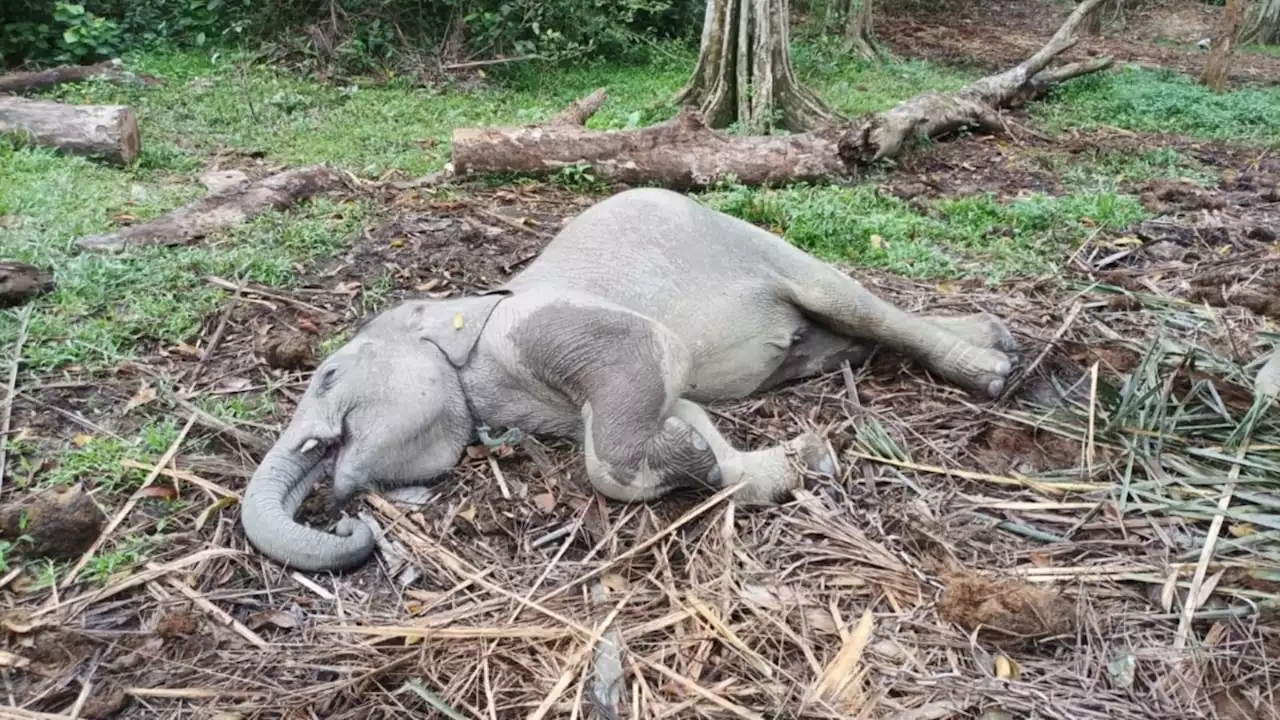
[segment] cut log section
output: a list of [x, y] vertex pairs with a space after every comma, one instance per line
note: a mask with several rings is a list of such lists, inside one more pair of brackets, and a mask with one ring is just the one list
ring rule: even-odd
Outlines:
[[140, 138], [136, 116], [132, 108], [125, 106], [72, 105], [0, 95], [0, 134], [13, 133], [23, 136], [37, 146], [55, 148], [70, 154], [91, 157], [99, 157], [113, 164], [126, 165], [136, 159], [140, 151]]
[[84, 237], [76, 242], [77, 247], [84, 251], [112, 252], [140, 246], [159, 246], [187, 245], [211, 232], [244, 222], [270, 209], [283, 210], [299, 200], [340, 186], [345, 182], [339, 173], [325, 164], [288, 170], [247, 183], [236, 183], [143, 224], [122, 229], [106, 235]]
[[17, 72], [0, 76], [0, 93], [11, 94], [20, 94], [65, 83], [82, 81], [94, 78], [103, 78], [122, 83], [135, 82], [149, 85], [160, 84], [157, 79], [147, 76], [139, 76], [125, 70], [119, 58], [91, 65], [62, 66], [40, 71], [28, 72]]
[[567, 167], [586, 165], [602, 179], [633, 185], [656, 183], [678, 190], [699, 188], [732, 178], [745, 185], [773, 185], [797, 182], [840, 181], [854, 176], [859, 168], [899, 155], [911, 139], [940, 137], [972, 126], [996, 132], [1005, 129], [998, 112], [1044, 96], [1055, 84], [1111, 66], [1110, 56], [1046, 69], [1055, 58], [1076, 44], [1081, 24], [1103, 1], [1089, 0], [1080, 3], [1043, 49], [1013, 69], [981, 79], [954, 93], [923, 93], [887, 111], [802, 134], [775, 136], [734, 136], [708, 129], [696, 110], [684, 109], [670, 121], [645, 128], [616, 131], [593, 131], [583, 128], [591, 103], [585, 99], [546, 124], [512, 128], [457, 128], [452, 137], [452, 169], [461, 176], [511, 172], [538, 176], [553, 174]]

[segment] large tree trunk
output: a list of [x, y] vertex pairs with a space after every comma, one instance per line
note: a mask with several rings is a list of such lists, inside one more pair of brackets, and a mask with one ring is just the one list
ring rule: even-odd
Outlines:
[[285, 209], [300, 199], [338, 187], [343, 181], [339, 174], [324, 164], [288, 170], [250, 182], [237, 183], [216, 191], [154, 220], [105, 235], [81, 238], [76, 244], [81, 250], [100, 252], [118, 251], [137, 246], [166, 245], [187, 245], [211, 232], [246, 221], [270, 209]]
[[56, 148], [74, 155], [101, 157], [109, 162], [120, 165], [127, 165], [139, 156], [140, 138], [135, 113], [131, 108], [123, 106], [85, 106], [33, 100], [18, 97], [0, 96], [0, 133], [14, 133], [25, 136], [38, 146]]
[[1240, 41], [1241, 45], [1254, 43], [1263, 44], [1280, 45], [1280, 0], [1259, 0], [1253, 3], [1246, 15], [1240, 35]]
[[63, 66], [35, 72], [17, 72], [0, 76], [0, 93], [13, 94], [20, 94], [65, 83], [82, 81], [92, 78], [104, 78], [117, 82], [130, 82], [137, 81], [146, 84], [159, 84], [154, 78], [136, 76], [124, 70], [122, 62], [118, 59], [115, 59], [91, 65]]
[[831, 122], [837, 116], [818, 97], [799, 82], [790, 62], [789, 0], [707, 0], [699, 60], [690, 81], [675, 97], [677, 104], [697, 105], [710, 128], [725, 128], [735, 124], [752, 132], [766, 132], [780, 125], [793, 132], [802, 132]]
[[873, 0], [847, 0], [844, 34], [843, 38], [846, 51], [866, 60], [873, 60], [879, 57], [879, 49], [873, 33]]
[[459, 176], [513, 172], [547, 176], [570, 166], [585, 164], [600, 178], [633, 185], [655, 183], [682, 190], [704, 187], [732, 177], [746, 186], [841, 180], [855, 175], [858, 168], [898, 155], [912, 138], [941, 136], [971, 126], [1003, 131], [997, 110], [1040, 98], [1056, 83], [1111, 66], [1111, 57], [1045, 69], [1053, 59], [1076, 43], [1080, 24], [1102, 0], [1084, 0], [1043, 49], [1013, 69], [984, 78], [955, 93], [924, 93], [886, 112], [792, 136], [743, 136], [714, 132], [697, 111], [686, 107], [673, 121], [634, 130], [599, 132], [582, 128], [587, 114], [577, 112], [570, 122], [563, 115], [546, 124], [515, 128], [456, 128], [453, 134], [452, 167]]
[[1226, 5], [1215, 31], [1210, 52], [1206, 60], [1200, 81], [1215, 92], [1220, 92], [1225, 88], [1232, 64], [1237, 51], [1246, 9], [1244, 5], [1248, 0], [1226, 0]]

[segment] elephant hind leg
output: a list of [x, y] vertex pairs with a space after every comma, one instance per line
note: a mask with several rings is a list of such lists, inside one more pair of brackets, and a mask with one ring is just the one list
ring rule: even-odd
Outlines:
[[1001, 393], [1012, 370], [1012, 364], [1004, 349], [980, 346], [956, 333], [954, 323], [934, 323], [926, 316], [905, 311], [871, 293], [857, 281], [827, 265], [816, 264], [806, 267], [807, 276], [786, 281], [786, 298], [809, 316], [837, 333], [881, 345], [912, 358], [948, 381], [968, 390], [995, 397]]

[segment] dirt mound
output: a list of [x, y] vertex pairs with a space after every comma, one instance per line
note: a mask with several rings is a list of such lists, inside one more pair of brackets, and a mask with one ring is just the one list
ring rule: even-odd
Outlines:
[[951, 571], [944, 577], [945, 587], [938, 601], [938, 611], [940, 618], [990, 641], [1025, 641], [1068, 633], [1073, 630], [1076, 620], [1075, 608], [1055, 593], [1020, 581], [987, 577], [965, 570]]
[[975, 454], [985, 471], [996, 474], [1016, 473], [1028, 475], [1050, 470], [1076, 467], [1080, 460], [1080, 442], [1055, 434], [1022, 427], [993, 426], [984, 436], [983, 445], [975, 450]]

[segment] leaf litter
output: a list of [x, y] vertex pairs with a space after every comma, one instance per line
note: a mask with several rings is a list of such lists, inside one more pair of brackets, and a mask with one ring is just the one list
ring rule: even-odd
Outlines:
[[[184, 505], [142, 496], [114, 534], [155, 537], [147, 557], [97, 583], [4, 580], [5, 651], [30, 663], [9, 669], [7, 691], [24, 713], [64, 713], [81, 701], [105, 716], [167, 718], [214, 712], [230, 717], [364, 718], [413, 713], [444, 717], [796, 717], [1033, 717], [1062, 718], [1263, 717], [1280, 643], [1273, 625], [1280, 591], [1280, 418], [1253, 400], [1247, 365], [1265, 344], [1266, 318], [1248, 307], [1187, 301], [1186, 289], [1223, 260], [1202, 237], [1187, 244], [1203, 258], [1147, 273], [1158, 260], [1136, 252], [1119, 265], [1142, 289], [1102, 281], [1098, 252], [1083, 247], [1067, 287], [1035, 280], [941, 293], [935, 284], [849, 271], [896, 304], [943, 313], [992, 312], [1011, 320], [1030, 368], [1013, 397], [980, 404], [893, 356], [713, 409], [718, 426], [742, 448], [778, 442], [805, 428], [823, 428], [844, 460], [841, 478], [813, 480], [790, 504], [756, 511], [737, 507], [721, 493], [689, 492], [643, 506], [605, 502], [588, 490], [580, 455], [570, 445], [523, 438], [506, 453], [471, 452], [425, 504], [400, 505], [375, 495], [362, 504], [385, 533], [384, 549], [367, 567], [336, 575], [283, 571], [246, 546], [233, 509], [262, 447], [287, 420], [308, 372], [269, 367], [259, 352], [262, 336], [293, 331], [304, 316], [325, 338], [342, 334], [374, 304], [493, 286], [529, 260], [562, 222], [595, 199], [538, 185], [512, 190], [465, 189], [443, 201], [418, 188], [396, 196], [395, 215], [291, 291], [243, 287], [215, 352], [158, 354], [140, 365], [143, 376], [164, 378], [154, 398], [130, 412], [189, 418], [184, 399], [221, 389], [272, 400], [269, 420], [201, 422], [158, 474], [181, 487]], [[77, 417], [58, 432], [31, 402], [15, 405], [15, 425], [64, 439], [119, 427], [139, 377], [94, 378], [116, 409], [90, 404], [78, 388], [31, 392]], [[303, 518], [324, 526], [323, 497], [308, 503]], [[1112, 302], [1125, 294], [1140, 298], [1137, 309]]]

